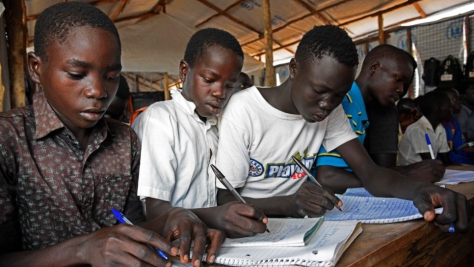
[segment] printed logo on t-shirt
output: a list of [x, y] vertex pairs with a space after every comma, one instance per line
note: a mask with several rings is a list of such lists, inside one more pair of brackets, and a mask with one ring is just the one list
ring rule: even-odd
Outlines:
[[[297, 180], [306, 177], [306, 173], [293, 161], [289, 163], [268, 163], [265, 171], [264, 178], [289, 178]], [[314, 156], [303, 158], [298, 152], [295, 157], [299, 158], [305, 166], [310, 170], [315, 160]]]
[[256, 177], [260, 176], [263, 172], [263, 165], [259, 162], [251, 158], [250, 161], [250, 165], [249, 176]]

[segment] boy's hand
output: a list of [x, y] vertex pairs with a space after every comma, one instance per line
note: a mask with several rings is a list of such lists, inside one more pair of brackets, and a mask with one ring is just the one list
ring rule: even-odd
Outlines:
[[267, 229], [266, 224], [268, 220], [261, 210], [251, 205], [238, 202], [231, 202], [224, 205], [212, 208], [214, 215], [214, 225], [225, 232], [231, 238], [252, 236], [258, 233], [263, 233]]
[[165, 239], [154, 232], [137, 226], [127, 225], [116, 226], [104, 228], [86, 236], [85, 249], [79, 253], [84, 257], [84, 261], [94, 266], [112, 266], [116, 265], [125, 266], [140, 266], [144, 265], [159, 266], [171, 266], [171, 262], [160, 257], [156, 250], [149, 247], [149, 245], [161, 250], [167, 254], [174, 256], [177, 255], [178, 249]]
[[289, 204], [293, 206], [292, 208], [293, 212], [288, 216], [295, 217], [319, 217], [323, 215], [327, 210], [331, 210], [335, 207], [333, 203], [339, 203], [339, 207], [343, 203], [328, 189], [324, 189], [311, 182], [304, 182], [302, 186], [294, 194], [290, 196], [290, 203]]
[[[450, 222], [455, 222], [456, 231], [467, 232], [469, 224], [471, 208], [469, 203], [464, 195], [455, 192], [451, 190], [432, 185], [429, 185], [422, 188], [418, 193], [413, 202], [426, 221], [434, 221], [442, 231], [448, 232]], [[435, 213], [434, 208], [443, 206], [443, 212], [437, 216]]]
[[171, 241], [179, 238], [179, 249], [181, 262], [187, 264], [189, 260], [189, 255], [192, 244], [193, 246], [193, 254], [191, 262], [194, 266], [200, 266], [200, 263], [205, 250], [207, 251], [207, 262], [212, 264], [225, 238], [225, 234], [218, 230], [208, 228], [194, 213], [186, 209], [177, 207], [173, 207], [167, 211], [167, 219], [163, 229], [163, 236], [167, 239]]
[[443, 177], [445, 172], [445, 168], [442, 162], [438, 160], [425, 160], [405, 166], [406, 167], [404, 173], [408, 177], [432, 183], [438, 182]]

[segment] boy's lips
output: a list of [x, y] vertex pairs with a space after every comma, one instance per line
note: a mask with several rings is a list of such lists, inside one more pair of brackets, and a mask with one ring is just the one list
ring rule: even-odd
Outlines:
[[85, 118], [87, 120], [93, 121], [97, 121], [101, 119], [104, 114], [106, 110], [102, 108], [89, 108], [91, 109], [87, 109], [81, 112], [80, 111], [81, 116]]

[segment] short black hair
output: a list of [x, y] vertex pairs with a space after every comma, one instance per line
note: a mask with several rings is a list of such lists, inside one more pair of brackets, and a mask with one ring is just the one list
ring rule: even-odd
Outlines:
[[53, 43], [61, 43], [65, 41], [70, 31], [76, 28], [84, 26], [88, 26], [105, 30], [109, 32], [116, 37], [120, 48], [121, 47], [120, 40], [117, 28], [107, 15], [97, 8], [89, 4], [78, 2], [62, 2], [51, 6], [43, 11], [38, 17], [36, 22], [34, 36], [34, 47], [36, 55], [47, 62], [48, 56], [46, 52], [46, 48]]
[[386, 44], [382, 44], [375, 47], [371, 50], [369, 52], [364, 59], [363, 63], [362, 68], [370, 66], [369, 64], [370, 64], [375, 61], [382, 58], [400, 58], [398, 57], [406, 58], [415, 71], [416, 67], [417, 69], [417, 64], [413, 56], [411, 55], [406, 51], [392, 45]]
[[427, 115], [431, 115], [435, 111], [445, 102], [451, 103], [449, 98], [448, 95], [440, 90], [434, 90], [424, 95], [422, 99], [421, 98], [420, 108], [423, 114]]
[[214, 28], [207, 28], [198, 31], [194, 33], [188, 42], [185, 50], [184, 59], [189, 66], [193, 67], [196, 60], [203, 56], [207, 48], [216, 45], [229, 49], [236, 53], [240, 57], [244, 60], [244, 55], [241, 47], [237, 39], [231, 34], [226, 31]]
[[295, 58], [298, 63], [309, 62], [313, 63], [315, 59], [320, 59], [324, 56], [330, 56], [336, 59], [340, 63], [350, 67], [358, 66], [358, 57], [357, 50], [353, 41], [342, 28], [332, 25], [324, 25], [322, 26], [316, 26], [305, 34], [298, 46], [295, 54]]

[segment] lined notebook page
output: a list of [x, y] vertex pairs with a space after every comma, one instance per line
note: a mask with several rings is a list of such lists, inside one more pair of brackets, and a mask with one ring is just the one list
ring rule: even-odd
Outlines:
[[242, 238], [227, 238], [221, 247], [256, 246], [305, 246], [305, 237], [307, 233], [313, 231], [313, 235], [316, 232], [324, 220], [324, 216], [320, 218], [309, 218], [305, 219], [301, 218], [268, 218], [268, 222], [267, 227], [270, 231], [270, 233], [265, 232], [254, 236]]
[[[325, 221], [317, 232], [305, 247], [250, 247], [221, 248], [220, 252], [216, 259], [216, 263], [232, 266], [292, 266], [296, 265], [301, 266], [334, 266], [337, 261], [342, 254], [343, 250], [347, 248], [345, 244], [349, 239], [358, 225], [357, 221], [333, 221], [331, 222]], [[362, 227], [357, 227], [357, 231], [354, 236], [357, 236], [362, 231]]]
[[[342, 212], [336, 209], [326, 212], [324, 216], [326, 221], [357, 220], [363, 223], [387, 223], [400, 222], [418, 219], [423, 217], [415, 206], [414, 206], [412, 201], [394, 198], [386, 198], [374, 197], [363, 188], [349, 189], [344, 195], [336, 195], [343, 201]], [[442, 207], [435, 210], [437, 214], [442, 213]]]

